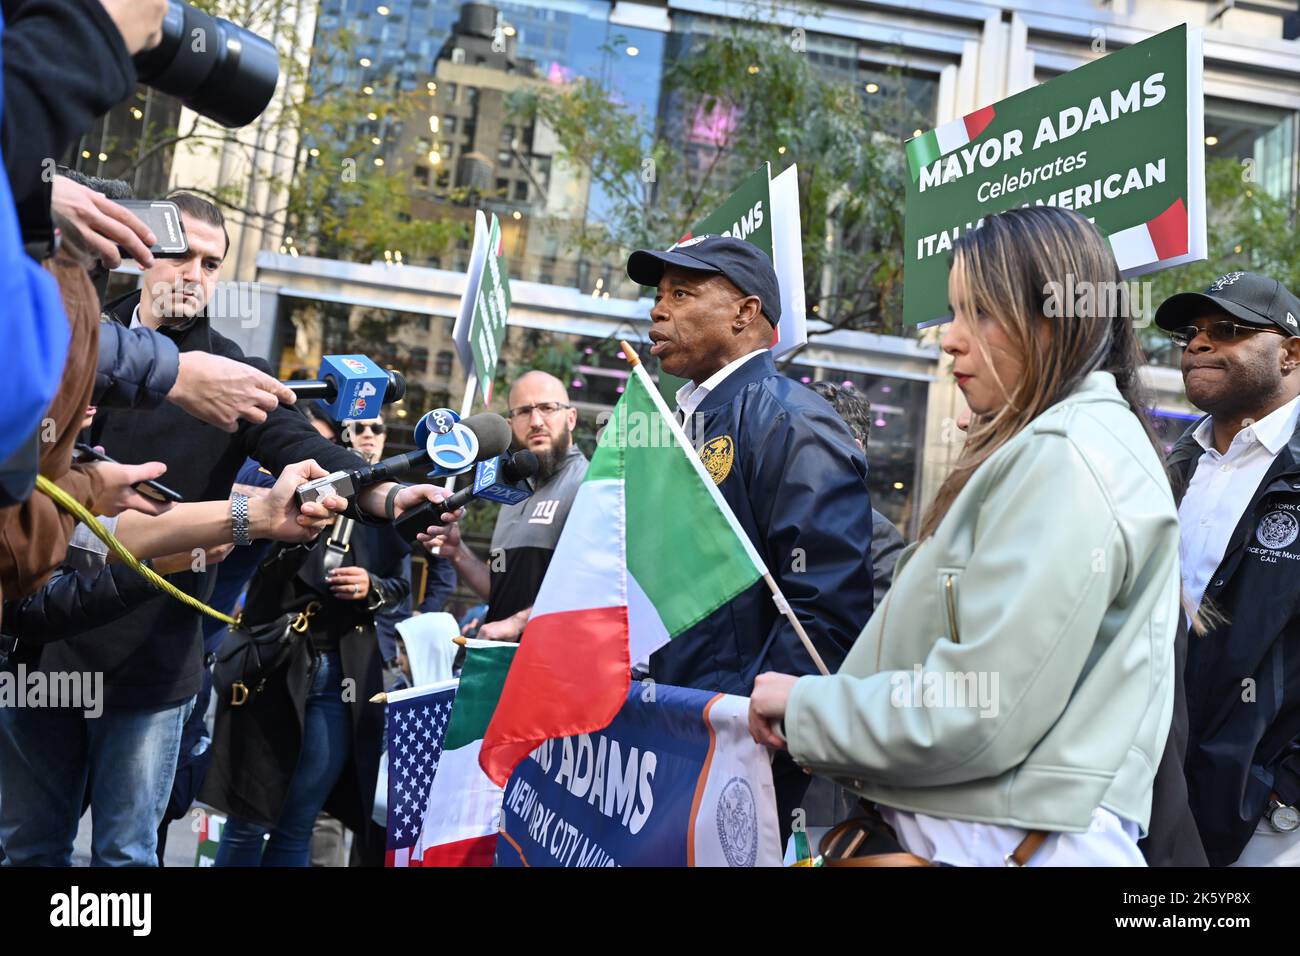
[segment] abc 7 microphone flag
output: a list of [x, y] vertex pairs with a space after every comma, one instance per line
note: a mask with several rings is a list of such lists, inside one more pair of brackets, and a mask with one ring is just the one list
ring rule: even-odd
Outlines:
[[479, 439], [473, 431], [461, 423], [458, 415], [450, 409], [440, 408], [426, 413], [416, 425], [414, 436], [417, 446], [423, 445], [434, 467], [429, 476], [434, 477], [444, 477], [464, 472], [473, 465], [480, 451]]

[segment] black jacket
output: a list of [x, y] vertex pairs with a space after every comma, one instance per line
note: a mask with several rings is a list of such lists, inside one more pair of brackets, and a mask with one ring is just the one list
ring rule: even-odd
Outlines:
[[51, 234], [50, 207], [51, 176], [45, 164], [59, 161], [100, 116], [130, 95], [136, 84], [135, 69], [120, 33], [99, 0], [3, 0], [3, 115], [0, 131], [6, 168], [25, 241], [47, 240]]
[[1181, 614], [1174, 644], [1175, 689], [1173, 710], [1168, 738], [1153, 783], [1152, 809], [1146, 837], [1138, 842], [1149, 867], [1206, 867], [1209, 862], [1190, 803], [1188, 783], [1184, 768], [1189, 730], [1185, 675], [1188, 646], [1188, 629], [1185, 615]]
[[[275, 474], [289, 464], [313, 457], [326, 470], [358, 467], [360, 457], [321, 437], [302, 414], [290, 408], [279, 407], [259, 426], [243, 422], [233, 435], [195, 419], [168, 402], [151, 411], [106, 410], [97, 415], [92, 430], [92, 443], [103, 445], [109, 455], [128, 464], [160, 459], [169, 466], [163, 481], [191, 502], [228, 498], [234, 479], [246, 458], [253, 457]], [[48, 670], [104, 672], [106, 704], [113, 706], [152, 707], [181, 702], [199, 693], [203, 660], [199, 615], [169, 595], [160, 594], [145, 601], [117, 621], [43, 649], [41, 667]], [[200, 350], [242, 360], [270, 374], [269, 366], [262, 359], [246, 358], [238, 346], [211, 328], [202, 315], [182, 330], [162, 330], [182, 352]], [[205, 600], [216, 582], [216, 565], [211, 572], [174, 574], [169, 579], [183, 590]], [[138, 291], [108, 306], [113, 319], [127, 325], [139, 297]]]
[[179, 351], [174, 341], [162, 333], [146, 328], [130, 329], [116, 321], [108, 320], [100, 323], [99, 355], [92, 404], [105, 407], [141, 409], [152, 409], [161, 405], [174, 385], [179, 371]]
[[[776, 372], [770, 353], [766, 352], [743, 363], [706, 397], [687, 427], [722, 495], [789, 602], [830, 671], [836, 671], [873, 611], [872, 513], [866, 479], [867, 463], [847, 427], [825, 400], [796, 381]], [[778, 612], [767, 585], [761, 581], [650, 656], [650, 674], [657, 682], [748, 696], [758, 673], [769, 670], [796, 675], [817, 673], [815, 665], [786, 618]]]
[[[1274, 791], [1288, 805], [1300, 802], [1300, 430], [1299, 426], [1286, 446], [1279, 452], [1243, 512], [1204, 594], [1228, 619], [1226, 624], [1190, 638], [1185, 675], [1189, 733], [1185, 767], [1192, 809], [1211, 865], [1234, 863], [1250, 839]], [[1194, 425], [1180, 439], [1169, 457], [1178, 492], [1187, 486], [1204, 449], [1193, 439]]]
[[160, 593], [155, 587], [136, 571], [120, 563], [105, 565], [92, 577], [67, 568], [60, 570], [36, 592], [24, 598], [5, 601], [0, 627], [4, 634], [17, 639], [20, 651], [27, 651], [28, 645], [53, 643], [81, 634], [91, 628], [118, 620], [139, 603]]
[[[299, 610], [315, 599], [323, 605], [313, 619], [313, 630], [324, 626], [337, 635], [344, 680], [356, 682], [344, 691], [350, 695], [353, 736], [350, 760], [326, 802], [325, 810], [340, 819], [360, 839], [372, 830], [364, 824], [370, 819], [382, 745], [384, 707], [368, 701], [383, 689], [381, 660], [372, 615], [365, 602], [336, 600], [326, 584], [320, 558], [325, 538], [323, 534], [311, 548], [276, 547], [252, 581], [244, 612], [250, 621], [272, 620], [279, 611]], [[288, 665], [272, 676], [260, 694], [241, 707], [230, 707], [228, 699], [218, 699], [214, 726], [211, 763], [198, 798], [205, 803], [262, 826], [273, 827], [281, 816], [301, 751], [306, 707], [317, 656], [309, 639], [298, 639]], [[409, 548], [390, 526], [356, 526], [343, 564], [365, 567], [388, 608], [409, 594], [409, 579], [401, 572]]]

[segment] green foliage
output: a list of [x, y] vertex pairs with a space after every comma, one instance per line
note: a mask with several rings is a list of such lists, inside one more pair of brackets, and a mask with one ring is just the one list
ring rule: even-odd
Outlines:
[[[1294, 241], [1296, 210], [1292, 199], [1280, 199], [1268, 194], [1253, 181], [1250, 166], [1235, 158], [1222, 157], [1206, 160], [1207, 229], [1209, 252], [1207, 260], [1164, 270], [1150, 276], [1152, 310], [1173, 294], [1185, 291], [1201, 291], [1223, 273], [1236, 270], [1256, 272], [1279, 280], [1293, 291], [1300, 290], [1300, 251]], [[1168, 338], [1153, 325], [1143, 331], [1142, 337], [1151, 357], [1156, 360], [1177, 363], [1178, 355], [1170, 351]]]
[[[293, 108], [296, 129], [304, 133], [304, 161], [290, 187], [287, 216], [296, 244], [318, 256], [365, 261], [385, 258], [385, 253], [402, 252], [403, 261], [415, 262], [446, 252], [469, 228], [461, 221], [413, 216], [410, 167], [418, 158], [414, 138], [405, 155], [388, 149], [384, 167], [374, 165], [379, 150], [371, 141], [371, 122], [381, 122], [389, 141], [399, 141], [404, 128], [425, 122], [429, 111], [429, 97], [422, 93], [368, 95], [358, 90], [308, 88], [306, 96]], [[375, 121], [366, 119], [371, 111], [379, 118]]]
[[[882, 94], [863, 98], [861, 84], [847, 75], [830, 75], [797, 49], [788, 31], [767, 25], [756, 7], [748, 22], [730, 21], [724, 33], [691, 36], [681, 56], [664, 62], [667, 125], [634, 115], [605, 84], [589, 79], [516, 96], [516, 113], [541, 119], [555, 131], [564, 159], [582, 169], [609, 195], [618, 199], [604, 217], [557, 223], [572, 250], [588, 258], [617, 259], [633, 248], [664, 245], [681, 235], [732, 191], [741, 178], [763, 161], [772, 161], [774, 174], [790, 163], [798, 163], [806, 299], [831, 329], [852, 328], [896, 334], [914, 334], [901, 326], [903, 229], [907, 174], [903, 142], [913, 129], [932, 126], [905, 97], [903, 71], [892, 70]], [[1154, 304], [1177, 291], [1201, 288], [1227, 270], [1247, 269], [1275, 277], [1300, 290], [1300, 257], [1293, 240], [1294, 204], [1266, 194], [1251, 181], [1248, 167], [1233, 158], [1208, 161], [1209, 259], [1151, 275]], [[731, 112], [737, 122], [720, 149], [698, 148], [696, 165], [682, 147], [697, 112], [705, 116]], [[1154, 358], [1167, 351], [1167, 340], [1152, 328], [1142, 334]], [[645, 181], [647, 164], [655, 181]]]
[[479, 539], [490, 540], [501, 507], [500, 503], [483, 500], [476, 502], [473, 507], [466, 508], [465, 514], [460, 523], [463, 539]]

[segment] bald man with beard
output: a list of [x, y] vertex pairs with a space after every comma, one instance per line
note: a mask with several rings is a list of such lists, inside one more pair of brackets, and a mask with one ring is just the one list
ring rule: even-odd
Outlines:
[[517, 641], [523, 631], [572, 504], [587, 469], [589, 459], [573, 444], [572, 433], [578, 417], [561, 380], [536, 369], [518, 378], [510, 390], [508, 415], [516, 448], [532, 451], [540, 462], [537, 474], [528, 482], [533, 495], [518, 504], [502, 506], [493, 532], [489, 563], [482, 562], [463, 542], [455, 522], [428, 544], [432, 553], [450, 557], [462, 579], [490, 605], [476, 637], [486, 640]]

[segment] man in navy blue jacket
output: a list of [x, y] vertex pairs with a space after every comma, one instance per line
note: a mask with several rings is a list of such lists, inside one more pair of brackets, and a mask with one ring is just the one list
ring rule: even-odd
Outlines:
[[[628, 259], [627, 272], [634, 281], [656, 288], [650, 340], [664, 371], [690, 380], [677, 394], [678, 415], [713, 480], [762, 557], [831, 673], [838, 667], [873, 611], [872, 522], [865, 458], [845, 424], [822, 397], [776, 371], [769, 349], [780, 314], [778, 283], [769, 258], [753, 244], [728, 237], [709, 236], [686, 240], [666, 252], [637, 251]], [[660, 683], [748, 695], [759, 671], [816, 674], [816, 666], [787, 619], [779, 612], [766, 585], [760, 582], [649, 658], [649, 675]], [[784, 840], [809, 779], [782, 753], [773, 763], [773, 773]]]

